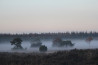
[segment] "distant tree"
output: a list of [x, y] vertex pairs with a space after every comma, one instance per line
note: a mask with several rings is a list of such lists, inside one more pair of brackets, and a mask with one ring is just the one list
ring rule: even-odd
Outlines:
[[37, 37], [32, 39], [31, 40], [31, 47], [40, 47], [42, 44], [39, 38]]
[[15, 45], [16, 46], [12, 49], [23, 49], [23, 47], [21, 45], [22, 40], [19, 38], [14, 38], [11, 42], [10, 40], [11, 45]]
[[62, 39], [60, 38], [55, 38], [53, 41], [53, 46], [60, 46], [60, 43], [62, 43]]
[[43, 46], [40, 46], [39, 51], [44, 52], [48, 51], [47, 50], [47, 47], [45, 45], [41, 45]]
[[92, 37], [88, 37], [86, 40], [89, 44], [89, 48], [90, 48], [90, 44], [93, 39]]
[[53, 46], [61, 47], [66, 46], [66, 47], [70, 46], [70, 47], [74, 45], [73, 43], [72, 45], [72, 42], [68, 40], [67, 41], [63, 41], [61, 38], [57, 38], [53, 40]]

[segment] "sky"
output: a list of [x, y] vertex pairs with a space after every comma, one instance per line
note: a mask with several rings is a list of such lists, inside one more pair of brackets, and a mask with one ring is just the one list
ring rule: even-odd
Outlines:
[[98, 0], [0, 0], [0, 33], [23, 33], [40, 32], [65, 32], [70, 31], [68, 32], [75, 31], [94, 31], [98, 32]]

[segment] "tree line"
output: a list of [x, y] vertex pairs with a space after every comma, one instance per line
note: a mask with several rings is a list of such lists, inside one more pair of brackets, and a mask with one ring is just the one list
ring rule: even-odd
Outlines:
[[5, 41], [10, 40], [14, 38], [19, 37], [23, 40], [30, 40], [33, 36], [33, 38], [37, 37], [41, 39], [53, 39], [57, 37], [64, 38], [79, 38], [77, 39], [81, 38], [85, 38], [90, 37], [90, 36], [95, 38], [98, 37], [98, 32], [65, 32], [63, 33], [59, 32], [57, 33], [32, 33], [26, 34], [28, 33], [18, 34], [7, 34], [1, 33], [0, 36], [0, 41], [3, 41], [1, 40]]

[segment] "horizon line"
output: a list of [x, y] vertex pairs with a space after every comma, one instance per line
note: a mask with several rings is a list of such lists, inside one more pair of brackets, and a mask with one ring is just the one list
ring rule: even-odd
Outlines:
[[98, 31], [69, 31], [65, 32], [23, 32], [19, 33], [21, 32], [17, 33], [16, 31], [16, 33], [4, 32], [6, 33], [2, 32], [4, 33], [0, 32], [0, 34], [44, 34], [51, 33], [49, 34], [54, 33], [73, 33], [71, 32], [78, 33], [82, 33], [80, 32], [87, 33], [98, 33]]

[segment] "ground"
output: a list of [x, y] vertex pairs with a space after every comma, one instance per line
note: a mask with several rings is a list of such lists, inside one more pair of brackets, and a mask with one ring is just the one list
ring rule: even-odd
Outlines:
[[79, 50], [73, 49], [75, 50], [65, 51], [61, 51], [53, 53], [20, 53], [16, 52], [15, 54], [15, 52], [13, 53], [9, 52], [11, 53], [7, 52], [0, 52], [0, 65], [98, 65], [98, 49], [88, 50], [90, 49], [86, 50]]

